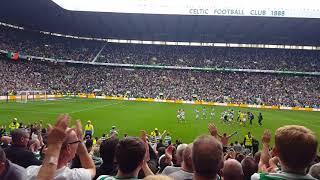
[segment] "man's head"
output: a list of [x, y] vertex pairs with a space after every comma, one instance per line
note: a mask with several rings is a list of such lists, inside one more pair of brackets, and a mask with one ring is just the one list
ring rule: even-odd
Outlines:
[[66, 130], [68, 133], [65, 140], [62, 145], [62, 147], [60, 151], [59, 162], [60, 165], [65, 165], [69, 162], [74, 158], [77, 151], [78, 146], [81, 141], [79, 140], [75, 131], [73, 130], [70, 131], [69, 129]]
[[12, 143], [13, 145], [17, 145], [27, 147], [27, 145], [29, 141], [29, 136], [28, 132], [24, 129], [19, 129], [21, 128], [17, 129], [16, 129], [11, 132], [12, 139]]
[[88, 152], [90, 153], [92, 149], [93, 145], [93, 140], [92, 139], [88, 139], [85, 141], [85, 145]]
[[315, 135], [312, 131], [302, 126], [292, 125], [284, 126], [276, 130], [275, 137], [275, 145], [274, 152], [279, 158], [281, 163], [286, 169], [294, 172], [297, 171], [302, 171], [306, 169], [314, 159], [316, 156], [317, 147], [318, 143]]
[[247, 157], [243, 159], [241, 163], [242, 168], [244, 175], [244, 179], [246, 180], [250, 180], [252, 175], [258, 171], [258, 165], [255, 161], [254, 158], [250, 157]]
[[314, 164], [313, 167], [312, 165], [309, 171], [309, 174], [313, 177], [317, 179], [320, 179], [320, 163], [316, 163], [318, 164]]
[[220, 169], [223, 167], [223, 151], [222, 144], [217, 139], [212, 136], [205, 135], [197, 138], [193, 143], [192, 156], [193, 166], [195, 173], [195, 175], [200, 176], [207, 178], [215, 178]]
[[119, 172], [124, 175], [129, 174], [135, 174], [137, 175], [142, 166], [146, 151], [145, 144], [140, 139], [133, 137], [129, 137], [122, 139], [118, 144], [116, 148], [116, 158], [119, 168]]
[[101, 143], [100, 148], [100, 155], [104, 163], [109, 164], [109, 163], [112, 164], [114, 162], [115, 158], [115, 153], [116, 147], [119, 142], [120, 141], [116, 138], [109, 138]]
[[17, 118], [13, 118], [13, 122], [16, 123], [17, 122]]
[[91, 123], [90, 119], [89, 121], [88, 119], [87, 124], [90, 125]]
[[222, 170], [223, 178], [225, 180], [242, 180], [243, 178], [243, 173], [241, 164], [236, 160], [232, 159], [229, 159], [224, 162], [224, 166]]
[[183, 154], [183, 158], [182, 167], [185, 171], [192, 172], [193, 172], [192, 156], [192, 150], [193, 144], [190, 144], [184, 149]]
[[176, 153], [176, 157], [177, 161], [176, 164], [179, 166], [181, 166], [181, 164], [183, 160], [182, 155], [183, 157], [183, 152], [188, 145], [186, 144], [181, 144], [179, 145], [178, 145]]
[[6, 159], [7, 161], [5, 153], [1, 147], [0, 148], [0, 177], [3, 173], [4, 171], [5, 173], [6, 167]]
[[224, 133], [223, 136], [226, 137], [227, 135], [228, 134]]

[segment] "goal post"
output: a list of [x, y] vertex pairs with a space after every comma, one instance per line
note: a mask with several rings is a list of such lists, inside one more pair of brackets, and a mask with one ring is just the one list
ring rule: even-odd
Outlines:
[[26, 103], [29, 101], [41, 100], [46, 101], [47, 99], [47, 92], [44, 90], [32, 90], [28, 91], [18, 91], [17, 94], [16, 100], [17, 102]]

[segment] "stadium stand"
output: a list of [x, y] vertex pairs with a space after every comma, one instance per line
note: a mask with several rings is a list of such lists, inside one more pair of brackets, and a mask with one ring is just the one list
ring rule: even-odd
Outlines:
[[107, 43], [98, 41], [88, 40], [82, 40], [62, 37], [42, 34], [32, 31], [16, 29], [0, 26], [0, 34], [1, 40], [0, 45], [0, 49], [12, 52], [19, 52], [20, 54], [64, 60], [85, 61], [93, 61], [100, 49], [104, 48], [102, 52], [99, 56], [96, 62], [126, 64], [134, 64], [153, 65], [187, 67], [204, 67], [223, 68], [246, 69], [273, 70], [284, 70], [311, 72], [318, 72], [320, 68], [319, 58], [320, 56], [320, 51], [300, 50], [261, 49], [253, 48], [224, 48], [202, 47], [178, 46], [150, 45], [128, 44]]
[[3, 59], [0, 63], [0, 68], [4, 74], [1, 74], [1, 92], [4, 94], [9, 91], [16, 91], [30, 89], [45, 89], [50, 93], [57, 91], [64, 93], [68, 92], [87, 93], [91, 93], [96, 89], [102, 89], [103, 94], [113, 96], [124, 96], [146, 98], [159, 98], [159, 94], [163, 93], [163, 99], [189, 100], [193, 100], [195, 94], [198, 100], [204, 100], [214, 102], [230, 102], [235, 103], [258, 104], [309, 107], [319, 107], [320, 102], [319, 93], [320, 89], [319, 76], [302, 76], [254, 73], [204, 72], [169, 70], [137, 69], [112, 68], [104, 66], [96, 66], [79, 64], [31, 61], [23, 61], [17, 62]]

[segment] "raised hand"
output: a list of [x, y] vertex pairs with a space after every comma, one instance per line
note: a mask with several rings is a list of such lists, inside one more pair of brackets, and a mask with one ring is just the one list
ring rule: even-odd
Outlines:
[[147, 134], [145, 130], [141, 130], [140, 133], [140, 138], [145, 142], [147, 142]]
[[83, 132], [81, 122], [80, 120], [76, 120], [76, 126], [75, 131], [79, 140], [82, 141], [83, 139]]
[[209, 123], [208, 125], [208, 129], [210, 133], [212, 136], [216, 137], [218, 133], [218, 131], [216, 127], [213, 123]]
[[66, 137], [67, 132], [66, 131], [68, 127], [70, 119], [71, 119], [69, 115], [63, 114], [62, 114], [58, 116], [55, 126], [53, 128], [49, 123], [48, 132], [48, 143], [50, 144], [61, 143], [63, 142], [65, 137]]
[[269, 130], [265, 130], [262, 137], [262, 143], [265, 144], [269, 144], [271, 139], [271, 132]]

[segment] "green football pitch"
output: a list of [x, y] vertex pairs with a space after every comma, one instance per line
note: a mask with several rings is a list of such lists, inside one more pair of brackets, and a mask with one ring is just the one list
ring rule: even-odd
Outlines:
[[[270, 129], [273, 133], [280, 126], [293, 124], [306, 126], [315, 132], [319, 140], [320, 128], [320, 112], [311, 112], [280, 110], [268, 110], [241, 108], [232, 108], [237, 112], [238, 110], [251, 112], [256, 116], [251, 127], [248, 123], [245, 128], [237, 123], [231, 124], [223, 124], [220, 119], [221, 112], [229, 108], [225, 107], [214, 106], [216, 115], [214, 119], [195, 119], [195, 109], [199, 109], [202, 113], [202, 105], [179, 104], [165, 103], [138, 102], [114, 100], [86, 99], [75, 98], [74, 99], [66, 99], [42, 101], [30, 101], [26, 103], [8, 102], [0, 102], [0, 125], [8, 125], [15, 116], [19, 121], [25, 124], [41, 120], [45, 123], [54, 123], [57, 116], [62, 113], [68, 113], [72, 118], [72, 124], [77, 119], [81, 120], [84, 125], [87, 120], [91, 120], [95, 129], [95, 136], [100, 136], [104, 133], [109, 132], [111, 126], [115, 125], [119, 131], [120, 137], [126, 133], [131, 136], [138, 136], [141, 129], [143, 129], [150, 133], [155, 127], [161, 131], [166, 130], [171, 134], [174, 142], [177, 138], [185, 142], [190, 142], [197, 136], [203, 134], [208, 134], [207, 125], [210, 122], [214, 122], [218, 128], [220, 134], [224, 132], [229, 134], [235, 131], [239, 132], [230, 141], [243, 140], [244, 135], [249, 131], [259, 140], [264, 129]], [[178, 123], [176, 118], [177, 110], [182, 107], [186, 113], [186, 123]], [[264, 118], [262, 127], [258, 126], [257, 117], [259, 112], [262, 112]], [[211, 110], [212, 106], [206, 106], [208, 115]], [[236, 119], [237, 113], [234, 114]]]

